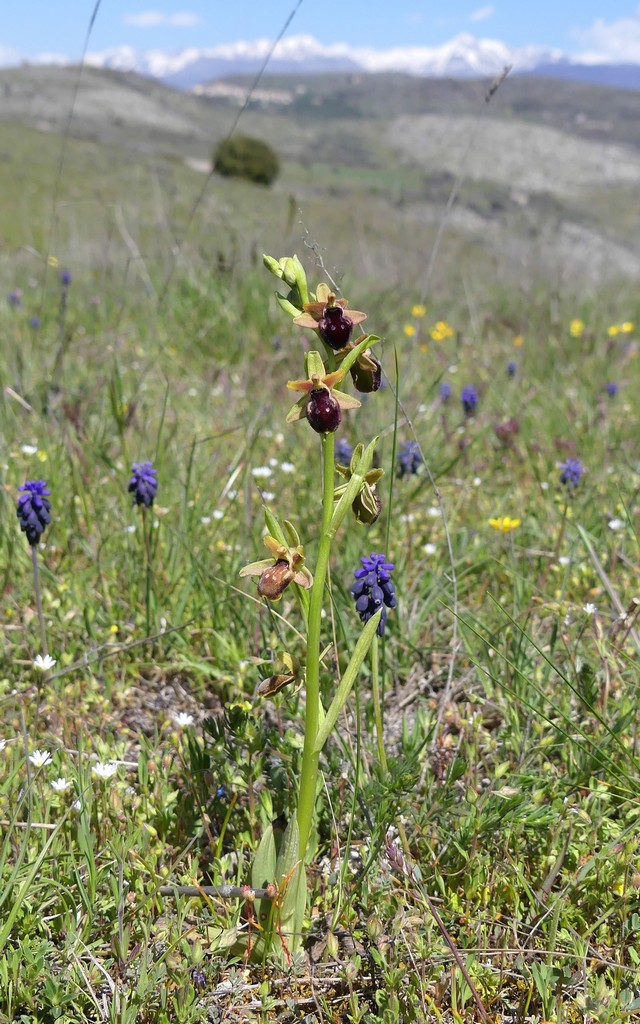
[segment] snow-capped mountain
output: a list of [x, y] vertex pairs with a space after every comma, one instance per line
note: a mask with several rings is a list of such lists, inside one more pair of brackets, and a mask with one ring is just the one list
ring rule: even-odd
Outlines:
[[[509, 64], [515, 73], [542, 75], [634, 89], [640, 88], [640, 64], [608, 62], [591, 54], [568, 55], [559, 50], [532, 46], [512, 50], [499, 40], [477, 38], [469, 34], [461, 34], [441, 46], [396, 47], [384, 50], [337, 43], [324, 45], [310, 35], [299, 35], [280, 40], [271, 53], [273, 42], [266, 38], [202, 48], [189, 48], [173, 52], [158, 50], [139, 51], [127, 45], [89, 54], [86, 61], [89, 65], [136, 73], [159, 80], [178, 89], [191, 89], [230, 75], [256, 75], [269, 57], [267, 71], [272, 74], [339, 72], [396, 72], [424, 77], [465, 78], [495, 76]], [[34, 62], [62, 64], [68, 62], [58, 55], [41, 55]]]
[[[398, 47], [386, 50], [353, 47], [342, 43], [325, 45], [308, 35], [293, 36], [278, 42], [269, 60], [268, 71], [273, 74], [351, 71], [376, 72], [398, 72], [428, 77], [482, 77], [497, 74], [507, 65], [512, 65], [516, 71], [533, 71], [540, 64], [548, 66], [564, 60], [561, 51], [532, 47], [512, 50], [497, 40], [478, 39], [468, 34], [463, 34], [438, 47]], [[166, 84], [185, 89], [228, 75], [257, 73], [270, 53], [273, 43], [268, 38], [249, 42], [243, 41], [206, 48], [190, 48], [174, 53], [159, 50], [137, 51], [130, 47], [119, 47], [88, 55], [87, 63], [95, 66], [135, 72], [159, 79]]]

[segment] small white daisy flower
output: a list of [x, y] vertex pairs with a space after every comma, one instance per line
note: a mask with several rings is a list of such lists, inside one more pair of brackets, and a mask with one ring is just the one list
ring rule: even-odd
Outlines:
[[432, 518], [437, 518], [441, 516], [441, 509], [436, 506], [432, 506], [427, 509], [427, 515]]
[[266, 479], [272, 476], [272, 469], [268, 466], [260, 466], [252, 468], [251, 473], [254, 478], [259, 479]]
[[588, 602], [590, 603], [586, 603], [583, 609], [584, 614], [590, 616], [594, 616], [597, 612], [597, 607], [595, 604]]
[[292, 463], [287, 461], [283, 461], [280, 466], [281, 471], [288, 474], [295, 472], [295, 465]]
[[217, 521], [221, 520], [224, 516], [224, 511], [219, 509], [215, 509], [212, 513], [212, 518]]
[[567, 556], [561, 556], [558, 558], [558, 562], [561, 566], [565, 567], [569, 565], [571, 561], [571, 559]]
[[125, 532], [132, 534], [136, 532], [136, 524], [132, 524], [125, 527]]
[[52, 658], [49, 654], [43, 655], [37, 655], [32, 664], [35, 669], [44, 673], [50, 671], [56, 664], [56, 660]]
[[30, 456], [35, 455], [37, 451], [37, 447], [29, 444], [23, 444], [21, 447], [21, 451], [26, 455]]
[[174, 713], [173, 718], [175, 722], [180, 728], [184, 728], [189, 726], [193, 724], [194, 720], [194, 716], [190, 714], [184, 712]]
[[80, 799], [79, 798], [74, 801], [72, 805], [72, 809], [78, 813], [82, 812], [82, 803]]
[[211, 517], [207, 516], [204, 516], [200, 518], [200, 520], [201, 524], [206, 525], [207, 525], [211, 523]]
[[57, 792], [63, 792], [67, 790], [71, 786], [71, 782], [63, 777], [59, 777], [58, 779], [54, 780], [50, 783], [52, 789]]
[[269, 461], [269, 465], [271, 468], [275, 468], [279, 465], [279, 461], [276, 458], [272, 457]]
[[427, 556], [431, 556], [435, 554], [437, 550], [436, 545], [432, 543], [426, 543], [423, 547], [423, 551]]
[[625, 526], [625, 522], [619, 518], [612, 518], [608, 523], [608, 527], [613, 531], [617, 531], [621, 529]]
[[52, 756], [49, 751], [36, 749], [29, 756], [29, 761], [37, 768], [41, 768], [52, 762]]
[[262, 499], [266, 502], [273, 501], [275, 497], [275, 493], [268, 491], [263, 491], [262, 494]]
[[104, 763], [99, 761], [92, 767], [92, 773], [103, 780], [109, 780], [117, 771], [117, 764], [110, 762]]

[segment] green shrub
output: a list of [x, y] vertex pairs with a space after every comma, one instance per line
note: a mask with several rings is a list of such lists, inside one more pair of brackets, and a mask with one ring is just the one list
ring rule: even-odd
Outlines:
[[279, 158], [273, 149], [266, 143], [253, 137], [240, 135], [222, 140], [214, 150], [213, 163], [214, 171], [224, 176], [237, 177], [264, 185], [270, 185], [278, 175], [280, 167]]

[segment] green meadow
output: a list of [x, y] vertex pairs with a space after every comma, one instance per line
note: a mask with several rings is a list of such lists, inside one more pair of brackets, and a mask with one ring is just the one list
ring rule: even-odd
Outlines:
[[[629, 228], [638, 206], [639, 141], [623, 132], [630, 94], [557, 83], [504, 83], [488, 110], [479, 84], [426, 86], [396, 77], [305, 79], [290, 112], [250, 107], [239, 124], [281, 152], [282, 174], [271, 190], [207, 175], [204, 164], [237, 110], [123, 76], [87, 69], [68, 133], [72, 78], [66, 69], [1, 71], [6, 99], [0, 149], [0, 1021], [24, 1024], [162, 1024], [235, 1021], [467, 1024], [612, 1024], [640, 1019], [639, 707], [638, 394], [640, 379], [637, 239]], [[380, 516], [369, 526], [346, 514], [330, 544], [317, 651], [309, 655], [307, 593], [294, 582], [272, 603], [239, 570], [267, 555], [265, 521], [293, 524], [315, 576], [326, 552], [327, 443], [305, 421], [286, 423], [309, 348], [325, 351], [318, 335], [293, 323], [273, 295], [289, 289], [263, 266], [262, 254], [299, 257], [313, 293], [322, 281], [366, 315], [384, 385], [343, 416], [335, 440], [376, 445]], [[363, 634], [351, 589], [361, 559], [376, 551], [392, 562], [396, 599], [381, 639], [367, 648], [318, 761], [300, 926], [289, 930], [293, 867], [265, 855], [265, 835], [281, 853], [296, 817], [309, 705], [305, 675], [315, 656], [321, 706], [327, 713]], [[50, 490], [51, 522], [31, 549], [15, 513], [21, 485], [43, 479]], [[152, 507], [137, 506], [128, 490], [133, 465], [152, 461], [159, 485]], [[292, 677], [270, 698], [257, 694], [265, 679]], [[478, 404], [465, 412], [460, 393], [473, 386]], [[567, 460], [579, 461], [579, 479], [567, 480]], [[460, 151], [465, 130], [477, 144]]]

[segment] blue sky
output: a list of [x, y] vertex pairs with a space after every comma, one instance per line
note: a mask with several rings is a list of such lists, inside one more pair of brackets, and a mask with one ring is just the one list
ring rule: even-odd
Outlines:
[[[463, 32], [500, 40], [512, 48], [534, 44], [574, 53], [584, 51], [608, 53], [609, 59], [640, 59], [640, 6], [619, 0], [495, 0], [494, 4], [470, 0], [392, 0], [302, 0], [287, 35], [311, 34], [324, 44], [335, 42], [385, 49], [395, 46], [436, 46]], [[191, 46], [200, 47], [277, 35], [294, 6], [296, 0], [233, 0], [232, 4], [221, 0], [102, 0], [89, 45], [91, 52], [126, 44], [138, 49], [176, 50]], [[22, 0], [12, 5], [12, 18], [4, 18], [0, 42], [0, 57], [33, 57], [44, 52], [61, 54], [73, 59], [79, 56], [95, 0]]]

